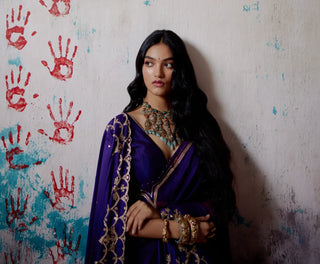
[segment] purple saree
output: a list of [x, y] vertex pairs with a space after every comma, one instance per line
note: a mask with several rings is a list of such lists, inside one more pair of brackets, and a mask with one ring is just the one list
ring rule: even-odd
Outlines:
[[[215, 215], [209, 199], [204, 199], [202, 193], [203, 186], [202, 174], [199, 168], [199, 159], [192, 144], [184, 141], [178, 148], [171, 159], [167, 161], [160, 149], [136, 122], [128, 114], [121, 114], [112, 120], [107, 127], [103, 137], [100, 153], [93, 199], [89, 227], [86, 263], [229, 263], [228, 233], [225, 225], [221, 225], [219, 219]], [[176, 214], [189, 214], [195, 217], [210, 214], [218, 229], [221, 226], [220, 232], [205, 244], [195, 244], [191, 246], [178, 246], [176, 242], [163, 243], [161, 239], [151, 239], [130, 237], [125, 235], [126, 223], [126, 213], [130, 205], [139, 199], [143, 200], [160, 211], [162, 217], [173, 219]]]

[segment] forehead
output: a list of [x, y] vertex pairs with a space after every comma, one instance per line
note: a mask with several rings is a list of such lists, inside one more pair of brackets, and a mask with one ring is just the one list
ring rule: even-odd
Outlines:
[[173, 58], [173, 56], [170, 49], [166, 44], [162, 43], [158, 43], [150, 47], [147, 51], [145, 56], [151, 57], [151, 58], [159, 60], [165, 60], [163, 59]]

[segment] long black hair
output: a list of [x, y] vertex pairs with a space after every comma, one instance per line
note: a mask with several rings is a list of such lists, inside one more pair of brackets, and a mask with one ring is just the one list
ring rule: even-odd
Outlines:
[[174, 66], [171, 83], [170, 102], [172, 117], [177, 132], [180, 138], [184, 140], [193, 142], [200, 159], [202, 169], [206, 177], [205, 181], [205, 186], [210, 186], [205, 195], [210, 196], [214, 195], [215, 210], [219, 211], [224, 214], [229, 219], [233, 216], [235, 209], [235, 195], [232, 186], [233, 176], [230, 167], [230, 152], [222, 136], [218, 123], [210, 113], [207, 108], [207, 98], [205, 94], [198, 86], [193, 66], [188, 54], [184, 43], [178, 35], [169, 30], [156, 30], [148, 36], [141, 46], [136, 58], [136, 75], [133, 81], [129, 85], [127, 89], [130, 96], [130, 102], [123, 112], [132, 111], [142, 104], [147, 92], [147, 89], [143, 81], [142, 68], [147, 51], [152, 46], [161, 42], [167, 45], [170, 49], [174, 59]]

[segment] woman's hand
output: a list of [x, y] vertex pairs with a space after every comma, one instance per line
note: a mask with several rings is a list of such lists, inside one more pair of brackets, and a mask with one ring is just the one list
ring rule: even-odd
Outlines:
[[132, 235], [135, 235], [137, 231], [141, 229], [145, 221], [148, 219], [160, 218], [160, 215], [158, 211], [154, 208], [149, 205], [145, 202], [139, 200], [133, 204], [129, 209], [127, 213], [127, 232]]
[[195, 218], [198, 220], [199, 224], [199, 230], [197, 240], [196, 242], [201, 243], [206, 243], [209, 235], [212, 233], [212, 229], [215, 227], [213, 223], [214, 222], [209, 222], [210, 217], [209, 213], [208, 215]]

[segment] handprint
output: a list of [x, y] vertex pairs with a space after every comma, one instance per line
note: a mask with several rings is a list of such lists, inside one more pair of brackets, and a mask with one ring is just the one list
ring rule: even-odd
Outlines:
[[74, 257], [74, 263], [77, 263], [77, 256], [80, 244], [81, 239], [81, 235], [78, 236], [78, 239], [76, 244], [74, 248], [72, 248], [72, 241], [73, 227], [71, 227], [69, 235], [68, 242], [67, 241], [67, 229], [66, 224], [64, 224], [62, 245], [60, 242], [57, 237], [56, 230], [55, 228], [53, 229], [54, 235], [57, 241], [56, 242], [56, 247], [57, 257], [56, 259], [54, 255], [52, 249], [49, 249], [51, 257], [52, 257], [53, 264], [56, 264], [61, 263], [62, 260], [64, 264], [65, 262], [65, 258], [67, 254], [70, 257]]
[[[74, 50], [71, 59], [68, 59], [67, 56], [69, 52], [69, 46], [71, 41], [68, 37], [66, 49], [65, 56], [62, 55], [62, 45], [61, 43], [62, 39], [61, 34], [58, 38], [59, 42], [59, 47], [60, 57], [56, 57], [56, 56], [53, 49], [51, 41], [48, 42], [49, 47], [52, 55], [54, 59], [54, 63], [55, 65], [52, 71], [50, 69], [47, 62], [43, 60], [41, 61], [44, 66], [47, 67], [51, 75], [56, 78], [60, 80], [66, 81], [66, 79], [68, 79], [72, 77], [73, 71], [73, 60], [76, 54], [77, 50], [77, 46], [74, 47]], [[62, 71], [66, 71], [63, 74]]]
[[[70, 0], [47, 0], [46, 2], [48, 2], [52, 3], [50, 10], [49, 8], [49, 13], [57, 17], [62, 16], [69, 14], [70, 8]], [[47, 3], [46, 5], [45, 0], [39, 0], [40, 4], [48, 8], [48, 4]]]
[[[18, 49], [19, 50], [23, 49], [27, 43], [27, 41], [24, 35], [25, 26], [27, 25], [30, 14], [30, 11], [28, 11], [25, 19], [23, 24], [21, 15], [22, 5], [19, 5], [19, 12], [17, 18], [16, 24], [20, 24], [10, 27], [9, 26], [9, 14], [6, 15], [6, 37], [10, 45]], [[14, 10], [12, 7], [11, 19], [11, 23], [14, 24], [15, 23]], [[13, 38], [14, 34], [18, 34], [18, 37], [15, 41]], [[36, 30], [30, 35], [34, 36], [36, 34]]]
[[[27, 103], [24, 97], [25, 89], [28, 86], [31, 75], [30, 71], [28, 73], [25, 81], [23, 85], [20, 85], [21, 79], [21, 75], [22, 67], [20, 64], [19, 69], [19, 74], [17, 80], [16, 87], [15, 84], [13, 69], [11, 72], [11, 86], [14, 88], [9, 88], [9, 83], [8, 79], [9, 79], [8, 75], [5, 76], [6, 82], [7, 91], [6, 92], [6, 99], [8, 103], [8, 107], [12, 108], [20, 112], [24, 111], [27, 105]], [[37, 98], [39, 95], [34, 93], [33, 98]], [[19, 96], [19, 100], [15, 100], [15, 96]]]
[[[24, 150], [20, 148], [19, 144], [20, 142], [20, 138], [21, 126], [17, 124], [17, 139], [16, 144], [14, 143], [12, 131], [10, 130], [8, 134], [8, 136], [9, 142], [11, 146], [10, 150], [6, 143], [4, 136], [2, 136], [2, 139], [3, 145], [6, 150], [6, 159], [9, 164], [9, 168], [14, 169], [23, 169], [27, 168], [31, 165], [38, 165], [42, 163], [42, 161], [38, 160], [35, 161], [33, 157], [29, 156], [26, 156], [22, 154], [22, 153], [26, 152]], [[25, 141], [25, 145], [28, 146], [30, 137], [31, 137], [31, 133], [29, 132], [28, 131], [27, 136]]]
[[31, 263], [35, 263], [34, 259], [34, 255], [30, 247], [27, 247], [26, 249], [26, 245], [22, 245], [22, 241], [20, 240], [19, 240], [17, 245], [14, 245], [15, 253], [10, 247], [9, 254], [8, 252], [4, 252], [5, 262], [5, 264], [12, 264]]
[[20, 251], [18, 251], [18, 253], [16, 257], [16, 259], [13, 255], [12, 249], [11, 251], [10, 249], [10, 253], [9, 257], [7, 252], [4, 252], [5, 260], [5, 264], [16, 264], [20, 263]]
[[[59, 105], [60, 121], [57, 121], [52, 112], [50, 104], [47, 105], [47, 109], [49, 110], [49, 114], [51, 118], [54, 122], [55, 129], [53, 137], [49, 137], [49, 139], [55, 142], [57, 142], [61, 144], [67, 144], [68, 142], [72, 142], [74, 135], [74, 123], [77, 122], [81, 114], [81, 110], [79, 110], [78, 114], [75, 119], [72, 123], [68, 123], [68, 119], [70, 116], [73, 105], [73, 104], [72, 100], [69, 105], [69, 109], [66, 116], [65, 120], [63, 120], [62, 109], [62, 100], [60, 97], [59, 101]], [[48, 135], [43, 129], [39, 129], [38, 132], [44, 135], [48, 136]], [[61, 137], [61, 133], [65, 133], [65, 137]]]
[[68, 178], [69, 171], [67, 168], [65, 171], [65, 178], [63, 181], [63, 168], [64, 167], [60, 166], [60, 189], [57, 185], [53, 171], [51, 171], [51, 176], [53, 184], [54, 193], [55, 199], [53, 202], [48, 191], [44, 191], [45, 196], [50, 200], [51, 206], [61, 212], [62, 211], [66, 210], [67, 205], [64, 205], [62, 199], [66, 199], [69, 204], [71, 203], [71, 208], [75, 207], [74, 206], [74, 176], [71, 177], [71, 187], [70, 191], [68, 187], [69, 187]]
[[38, 218], [35, 215], [30, 222], [24, 222], [23, 219], [25, 215], [25, 211], [27, 208], [27, 203], [29, 198], [29, 194], [27, 194], [22, 210], [19, 209], [20, 205], [21, 189], [19, 186], [18, 190], [18, 194], [16, 210], [15, 207], [14, 200], [12, 196], [12, 194], [10, 198], [11, 202], [11, 210], [10, 212], [8, 201], [6, 198], [5, 201], [7, 214], [6, 221], [9, 227], [12, 231], [17, 231], [22, 232], [28, 230], [28, 226], [32, 225]]

